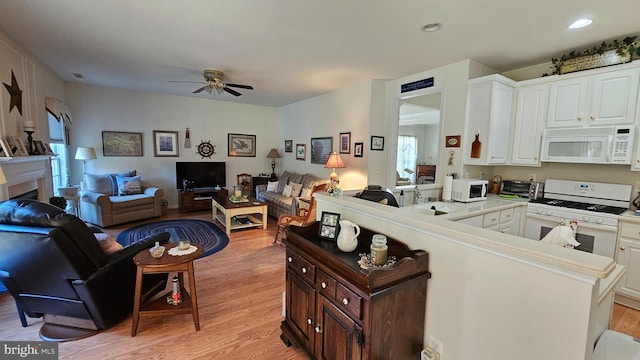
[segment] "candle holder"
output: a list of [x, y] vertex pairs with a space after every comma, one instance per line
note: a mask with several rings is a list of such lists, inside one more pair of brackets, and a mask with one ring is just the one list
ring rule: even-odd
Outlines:
[[29, 155], [36, 155], [36, 152], [34, 151], [33, 144], [33, 139], [32, 134], [35, 132], [31, 130], [24, 130], [25, 133], [27, 133], [28, 147], [28, 151]]

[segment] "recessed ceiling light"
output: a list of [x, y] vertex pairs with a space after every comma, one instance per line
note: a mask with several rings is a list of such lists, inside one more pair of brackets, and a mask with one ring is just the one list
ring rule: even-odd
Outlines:
[[582, 19], [578, 19], [569, 25], [569, 29], [577, 29], [585, 27], [589, 25], [593, 22], [593, 20], [588, 18], [580, 18]]
[[440, 30], [442, 27], [443, 26], [442, 23], [431, 23], [422, 27], [422, 30], [426, 32], [432, 32]]

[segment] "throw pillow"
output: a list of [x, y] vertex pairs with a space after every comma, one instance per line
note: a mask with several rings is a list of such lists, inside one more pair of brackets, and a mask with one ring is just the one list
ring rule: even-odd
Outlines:
[[300, 197], [305, 198], [309, 198], [311, 197], [311, 193], [312, 189], [308, 188], [303, 188], [301, 192]]
[[142, 190], [140, 182], [140, 176], [126, 177], [116, 176], [118, 187], [118, 195], [121, 196], [126, 195], [141, 194]]
[[291, 195], [292, 190], [292, 186], [290, 184], [286, 184], [288, 185], [285, 185], [283, 190], [282, 195], [286, 197], [290, 197]]
[[114, 253], [118, 251], [124, 247], [113, 238], [109, 236], [105, 233], [94, 233], [94, 235], [100, 246], [100, 247], [105, 255], [109, 255]]
[[136, 175], [136, 170], [131, 171], [118, 173], [106, 174], [100, 174], [96, 175], [92, 174], [84, 174], [84, 184], [83, 188], [89, 191], [103, 194], [109, 196], [118, 194], [118, 187], [116, 178], [117, 176], [128, 177]]
[[279, 183], [278, 181], [273, 182], [269, 181], [267, 185], [266, 191], [269, 192], [273, 192], [277, 191]]
[[296, 183], [290, 183], [290, 184], [292, 187], [291, 195], [292, 197], [296, 197], [300, 196], [302, 189], [302, 184]]

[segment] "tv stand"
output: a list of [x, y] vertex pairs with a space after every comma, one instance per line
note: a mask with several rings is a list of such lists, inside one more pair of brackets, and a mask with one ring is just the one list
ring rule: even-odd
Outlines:
[[226, 196], [228, 195], [228, 190], [224, 188], [215, 191], [211, 186], [210, 188], [196, 188], [191, 191], [179, 191], [179, 211], [182, 213], [192, 211], [210, 210], [212, 206], [212, 197], [217, 195]]

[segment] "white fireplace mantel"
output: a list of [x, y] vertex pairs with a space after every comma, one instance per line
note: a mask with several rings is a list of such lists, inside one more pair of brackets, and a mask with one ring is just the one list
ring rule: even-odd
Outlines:
[[6, 177], [7, 183], [0, 185], [0, 200], [4, 201], [33, 190], [37, 190], [38, 194], [38, 200], [45, 201], [48, 199], [52, 182], [50, 160], [52, 156], [48, 155], [34, 155], [29, 156], [6, 158], [0, 158], [0, 165]]

